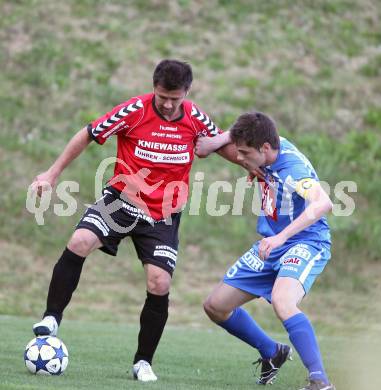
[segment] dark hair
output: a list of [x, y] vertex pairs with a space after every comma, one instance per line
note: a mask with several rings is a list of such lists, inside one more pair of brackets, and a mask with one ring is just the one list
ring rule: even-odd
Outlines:
[[193, 79], [192, 68], [188, 63], [176, 60], [166, 59], [160, 62], [156, 67], [153, 74], [153, 84], [155, 87], [158, 85], [168, 90], [184, 89], [187, 90], [190, 88]]
[[243, 143], [258, 150], [262, 147], [264, 143], [268, 142], [273, 149], [280, 149], [280, 141], [275, 122], [268, 116], [263, 113], [254, 111], [240, 115], [230, 130], [231, 138], [232, 142], [236, 144], [241, 144]]

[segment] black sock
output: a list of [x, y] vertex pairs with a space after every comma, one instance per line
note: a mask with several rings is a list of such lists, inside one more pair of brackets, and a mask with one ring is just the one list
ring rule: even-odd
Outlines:
[[151, 364], [153, 356], [158, 345], [166, 323], [168, 316], [168, 308], [169, 298], [168, 300], [169, 293], [163, 296], [156, 295], [152, 294], [147, 291], [147, 296], [144, 307], [143, 307], [140, 318], [140, 330], [138, 338], [138, 348], [134, 359], [134, 363], [140, 360], [145, 360]]
[[55, 317], [58, 324], [60, 324], [64, 310], [70, 301], [73, 293], [78, 285], [85, 257], [79, 256], [67, 248], [66, 247], [60, 258], [54, 267], [49, 289], [47, 300], [47, 308], [44, 314], [44, 317], [50, 315]]

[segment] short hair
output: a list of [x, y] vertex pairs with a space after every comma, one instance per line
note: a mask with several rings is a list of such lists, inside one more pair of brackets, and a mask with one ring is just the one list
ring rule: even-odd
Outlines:
[[153, 74], [153, 84], [155, 87], [158, 85], [168, 90], [174, 90], [183, 88], [187, 91], [190, 87], [193, 79], [192, 68], [188, 63], [170, 59], [165, 59], [160, 62], [156, 67]]
[[230, 130], [231, 138], [232, 142], [236, 144], [241, 144], [243, 143], [258, 150], [262, 147], [264, 143], [268, 142], [273, 149], [280, 149], [280, 141], [274, 120], [265, 114], [260, 112], [253, 111], [240, 115]]

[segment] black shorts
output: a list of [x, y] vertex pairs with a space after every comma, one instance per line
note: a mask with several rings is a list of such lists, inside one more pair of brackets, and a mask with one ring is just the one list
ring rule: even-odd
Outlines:
[[[172, 214], [171, 218], [159, 221], [155, 221], [142, 213], [137, 208], [121, 199], [118, 191], [111, 187], [106, 187], [103, 191], [103, 197], [90, 207], [86, 211], [82, 218], [75, 229], [87, 229], [95, 233], [103, 245], [100, 249], [106, 253], [111, 255], [116, 256], [118, 249], [118, 245], [123, 238], [130, 236], [134, 244], [138, 256], [143, 264], [147, 263], [155, 265], [167, 271], [171, 276], [176, 266], [178, 245], [178, 231], [181, 215], [181, 213]], [[105, 207], [113, 203], [115, 211], [110, 210]]]

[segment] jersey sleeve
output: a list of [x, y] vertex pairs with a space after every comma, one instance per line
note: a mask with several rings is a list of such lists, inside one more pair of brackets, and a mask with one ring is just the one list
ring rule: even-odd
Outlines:
[[191, 114], [193, 123], [195, 127], [197, 136], [206, 136], [213, 137], [222, 132], [207, 115], [203, 112], [194, 104], [192, 104]]
[[307, 166], [301, 163], [297, 163], [288, 169], [284, 170], [281, 174], [282, 179], [290, 192], [296, 192], [300, 196], [305, 199], [307, 199], [309, 191], [319, 182], [319, 180], [315, 172]]
[[304, 178], [297, 181], [295, 190], [298, 195], [305, 199], [307, 199], [312, 188], [313, 189], [317, 184], [318, 186], [318, 181], [313, 178]]
[[88, 124], [87, 130], [91, 138], [100, 144], [103, 144], [110, 136], [127, 130], [134, 126], [138, 121], [141, 115], [137, 115], [143, 112], [143, 101], [139, 98], [133, 98], [113, 108], [112, 110], [101, 117]]

